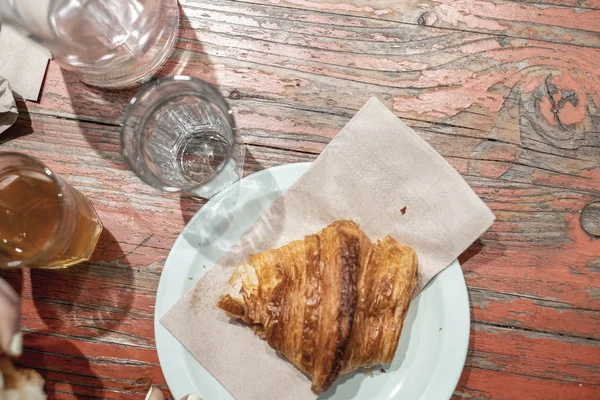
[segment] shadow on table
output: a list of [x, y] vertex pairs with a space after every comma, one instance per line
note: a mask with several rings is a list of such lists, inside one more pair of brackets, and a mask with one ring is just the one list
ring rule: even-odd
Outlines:
[[[180, 195], [180, 206], [181, 214], [184, 224], [187, 224], [191, 219], [207, 201], [207, 199], [186, 195]], [[257, 161], [247, 147], [245, 147], [243, 176], [258, 172], [264, 169], [261, 164]]]
[[0, 134], [0, 146], [12, 140], [26, 136], [33, 133], [32, 122], [25, 101], [16, 99], [19, 114], [17, 120], [14, 125], [13, 125], [5, 131]]
[[[276, 214], [281, 217], [264, 218], [265, 214], [281, 196], [284, 190], [276, 179], [268, 170], [258, 179], [250, 179], [235, 183], [228, 187], [226, 195], [218, 195], [212, 198], [209, 205], [205, 205], [200, 219], [185, 229], [181, 238], [197, 250], [199, 255], [210, 262], [216, 262], [226, 251], [229, 257], [227, 262], [234, 263], [247, 256], [248, 252], [255, 253], [276, 247], [285, 228], [285, 214], [286, 205], [285, 201], [278, 202]], [[243, 246], [231, 246], [243, 238]]]
[[[493, 245], [486, 246], [480, 239], [477, 240], [457, 258], [465, 275], [468, 284], [469, 275], [476, 272], [487, 264], [491, 260], [501, 256], [505, 249], [503, 245], [499, 245], [497, 239], [497, 234], [492, 232], [488, 232], [484, 235]], [[456, 392], [462, 392], [468, 383], [472, 367], [474, 366], [474, 349], [477, 348], [477, 331], [472, 327], [475, 320], [473, 300], [469, 295], [470, 314], [471, 326], [468, 349], [465, 364], [460, 378], [456, 388]]]
[[179, 75], [186, 75], [201, 79], [214, 85], [217, 85], [217, 78], [213, 67], [205, 51], [201, 40], [181, 5], [178, 4], [180, 17], [178, 33], [178, 38], [172, 54], [157, 74], [158, 77], [163, 77]]
[[133, 294], [133, 275], [127, 259], [113, 235], [105, 228], [100, 238], [90, 262], [86, 262], [61, 270], [50, 270], [36, 269], [30, 271], [32, 296], [40, 317], [45, 321], [49, 332], [56, 332], [63, 330], [73, 336], [90, 338], [104, 335], [113, 331], [125, 317], [131, 306]]
[[[474, 349], [477, 345], [476, 344], [477, 340], [476, 336], [475, 331], [471, 325], [469, 340], [469, 345], [463, 370], [456, 387], [455, 391], [461, 392], [467, 385], [470, 376], [471, 370], [474, 364]], [[474, 321], [474, 313], [472, 305], [470, 308], [470, 315], [471, 321]]]
[[[73, 393], [84, 391], [86, 396], [102, 397], [103, 380], [96, 376], [87, 358], [97, 351], [93, 342], [116, 343], [121, 344], [130, 337], [128, 333], [119, 328], [129, 312], [133, 299], [133, 274], [125, 253], [121, 249], [117, 241], [109, 231], [104, 229], [91, 261], [60, 270], [45, 270], [39, 269], [30, 271], [31, 293], [36, 311], [44, 326], [34, 327], [35, 334], [25, 336], [25, 345], [32, 353], [31, 366], [50, 373], [41, 372], [47, 380], [48, 389], [64, 391], [63, 382], [71, 383]], [[107, 367], [106, 363], [93, 368], [99, 371]], [[85, 349], [83, 354], [80, 348]]]
[[265, 168], [261, 162], [256, 158], [252, 151], [252, 150], [249, 146], [245, 146], [244, 168], [244, 172], [243, 176], [247, 176], [254, 173], [264, 170]]
[[460, 255], [459, 254], [458, 260], [461, 265], [463, 265], [473, 257], [481, 252], [484, 247], [484, 244], [480, 241], [482, 240], [478, 239], [470, 246]]
[[[78, 398], [103, 398], [103, 388], [102, 380], [95, 375], [86, 356], [69, 339], [58, 337], [52, 337], [50, 341], [44, 337], [40, 338], [36, 335], [24, 335], [24, 351], [17, 364], [25, 368], [35, 369], [45, 380], [44, 392], [51, 397], [57, 393], [68, 393]], [[44, 343], [44, 349], [36, 348]], [[70, 386], [70, 392], [66, 387]], [[52, 344], [48, 344], [51, 340]]]
[[207, 201], [206, 199], [188, 196], [180, 196], [180, 204], [181, 216], [184, 224], [187, 224], [191, 219]]

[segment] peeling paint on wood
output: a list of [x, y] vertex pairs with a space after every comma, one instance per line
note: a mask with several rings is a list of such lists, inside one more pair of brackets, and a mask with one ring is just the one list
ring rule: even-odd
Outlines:
[[[599, 0], [484, 0], [472, 1], [424, 0], [357, 2], [322, 0], [180, 1], [183, 11], [176, 50], [161, 74], [188, 74], [214, 83], [230, 101], [247, 148], [246, 174], [285, 163], [312, 161], [371, 95], [378, 97], [454, 166], [495, 213], [498, 221], [460, 259], [469, 289], [473, 322], [468, 360], [453, 398], [496, 399], [600, 398], [599, 344], [600, 340], [600, 244], [597, 205], [600, 200], [600, 27]], [[20, 151], [38, 157], [91, 199], [106, 227], [91, 262], [63, 271], [0, 271], [0, 275], [20, 290], [23, 299], [24, 353], [21, 364], [41, 370], [51, 399], [142, 399], [144, 391], [130, 386], [142, 376], [166, 390], [156, 353], [153, 332], [154, 296], [162, 268], [178, 233], [205, 201], [164, 194], [143, 184], [127, 167], [120, 153], [118, 123], [123, 109], [136, 90], [106, 91], [86, 86], [51, 62], [39, 103], [19, 102], [19, 122], [0, 137], [2, 149]]]

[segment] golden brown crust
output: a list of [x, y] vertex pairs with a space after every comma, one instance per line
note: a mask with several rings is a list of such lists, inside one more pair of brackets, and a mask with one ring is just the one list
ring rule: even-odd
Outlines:
[[358, 296], [353, 329], [344, 364], [342, 374], [352, 371], [360, 367], [369, 367], [375, 364], [383, 364], [391, 362], [396, 350], [404, 319], [409, 306], [416, 283], [417, 261], [416, 255], [411, 248], [403, 246], [388, 235], [374, 246], [367, 268], [362, 269], [357, 284]]
[[229, 317], [243, 319], [245, 314], [245, 305], [243, 301], [239, 301], [235, 299], [229, 294], [223, 294], [219, 299], [218, 303], [218, 307], [225, 311], [225, 312]]
[[315, 336], [318, 326], [318, 313], [320, 302], [320, 269], [319, 267], [321, 256], [320, 240], [319, 235], [306, 236], [305, 240], [312, 242], [312, 245], [307, 249], [306, 256], [305, 303], [304, 316], [303, 315], [300, 349], [301, 357], [298, 366], [305, 373], [311, 375], [314, 367], [315, 340]]
[[[346, 350], [352, 329], [353, 319], [355, 310], [357, 293], [356, 288], [356, 283], [358, 271], [360, 264], [360, 239], [352, 234], [345, 238], [346, 246], [342, 245], [340, 254], [341, 260], [341, 280], [338, 321], [338, 342], [336, 350], [335, 357], [331, 371], [322, 386], [313, 388], [317, 392], [321, 392], [330, 386], [337, 377], [342, 367]], [[339, 234], [341, 236], [346, 234]]]
[[320, 263], [321, 273], [320, 290], [321, 288], [320, 319], [317, 335], [316, 349], [318, 354], [312, 373], [313, 380], [312, 389], [315, 393], [321, 393], [336, 379], [341, 368], [347, 343], [350, 337], [356, 299], [356, 277], [359, 266], [360, 256], [360, 236], [364, 235], [360, 230], [357, 225], [350, 221], [337, 221], [321, 231], [321, 258]]
[[416, 283], [417, 260], [413, 249], [402, 245], [389, 236], [373, 245], [353, 221], [336, 221], [318, 233], [276, 249], [250, 256], [247, 263], [239, 266], [231, 277], [228, 290], [219, 300], [218, 306], [230, 316], [252, 324], [256, 332], [297, 367], [312, 378], [312, 390], [318, 394], [327, 389], [338, 376], [359, 368], [390, 362], [394, 356], [402, 326]]

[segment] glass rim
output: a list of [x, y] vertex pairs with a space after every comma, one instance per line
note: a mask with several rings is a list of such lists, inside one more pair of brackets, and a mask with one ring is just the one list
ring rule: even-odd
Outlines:
[[[34, 255], [18, 262], [18, 264], [10, 265], [12, 262], [5, 263], [0, 263], [0, 268], [12, 268], [29, 267], [29, 265], [34, 265], [37, 260], [42, 259], [47, 252], [52, 248], [57, 238], [60, 226], [66, 214], [66, 206], [64, 196], [64, 184], [59, 180], [57, 175], [41, 161], [34, 157], [27, 154], [13, 151], [2, 151], [0, 153], [0, 159], [4, 157], [15, 157], [23, 159], [27, 164], [34, 164], [35, 168], [27, 168], [28, 170], [41, 173], [49, 178], [58, 192], [63, 194], [59, 202], [59, 214], [52, 230], [52, 234], [49, 239], [45, 242], [42, 248]], [[0, 169], [0, 178], [5, 174]]]
[[[236, 145], [239, 133], [237, 127], [230, 105], [225, 98], [214, 85], [201, 79], [190, 76], [182, 75], [171, 76], [158, 78], [153, 80], [139, 89], [130, 100], [124, 110], [120, 125], [120, 131], [121, 151], [131, 171], [145, 183], [152, 187], [171, 193], [179, 193], [192, 192], [212, 182], [222, 171], [225, 166], [232, 158]], [[215, 103], [224, 113], [231, 128], [232, 136], [232, 143], [225, 158], [221, 164], [222, 167], [209, 178], [205, 182], [184, 187], [177, 187], [166, 185], [158, 185], [139, 173], [137, 168], [130, 160], [129, 156], [125, 154], [124, 138], [127, 127], [126, 122], [132, 110], [138, 102], [139, 98], [165, 84], [174, 82], [190, 82], [207, 90], [218, 99], [220, 100], [222, 104]], [[143, 152], [141, 146], [142, 142], [141, 140], [138, 151]], [[179, 95], [175, 95], [168, 98], [174, 98]], [[158, 177], [156, 181], [161, 181]], [[156, 177], [154, 173], [151, 174]]]

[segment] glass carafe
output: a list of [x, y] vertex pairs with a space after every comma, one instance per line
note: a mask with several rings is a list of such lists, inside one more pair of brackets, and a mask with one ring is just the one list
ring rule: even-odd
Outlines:
[[55, 60], [65, 69], [78, 73], [83, 81], [91, 85], [103, 87], [124, 87], [149, 78], [156, 72], [168, 57], [176, 40], [179, 18], [177, 0], [0, 0], [0, 22], [11, 25], [35, 41], [43, 45], [51, 51]]

